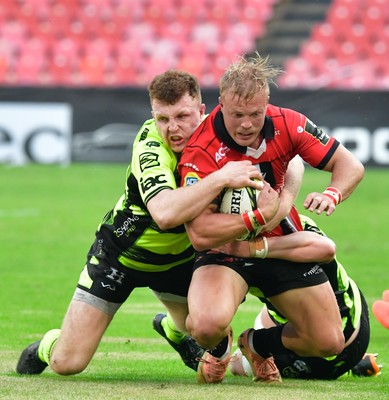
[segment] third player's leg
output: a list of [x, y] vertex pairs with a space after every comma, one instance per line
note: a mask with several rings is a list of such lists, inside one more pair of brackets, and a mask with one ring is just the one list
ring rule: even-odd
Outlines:
[[282, 334], [282, 342], [285, 347], [301, 356], [309, 356], [326, 357], [338, 354], [344, 349], [344, 339], [341, 318], [335, 296], [328, 281], [319, 285], [297, 289], [290, 290], [269, 299], [273, 304], [289, 321], [284, 327]]

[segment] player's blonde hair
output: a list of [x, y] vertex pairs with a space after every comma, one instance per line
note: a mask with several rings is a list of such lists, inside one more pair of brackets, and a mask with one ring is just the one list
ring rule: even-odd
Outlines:
[[269, 64], [269, 57], [262, 58], [257, 51], [254, 56], [248, 59], [241, 57], [227, 68], [220, 80], [220, 96], [222, 97], [227, 93], [247, 101], [251, 100], [257, 93], [264, 91], [269, 95], [270, 91], [269, 84], [273, 83], [273, 78], [283, 71], [282, 70]]

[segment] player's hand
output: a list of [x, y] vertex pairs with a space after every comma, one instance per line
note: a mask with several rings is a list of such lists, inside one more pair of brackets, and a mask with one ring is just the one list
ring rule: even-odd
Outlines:
[[242, 161], [230, 161], [218, 171], [226, 182], [225, 186], [233, 188], [240, 188], [249, 186], [257, 189], [262, 191], [263, 183], [263, 179], [261, 174], [255, 166], [248, 160]]
[[270, 221], [276, 214], [280, 205], [280, 201], [278, 193], [265, 181], [263, 181], [263, 187], [258, 198], [257, 205], [266, 221]]
[[308, 194], [304, 202], [304, 208], [311, 212], [317, 211], [315, 213], [319, 215], [324, 212], [325, 212], [327, 216], [331, 215], [335, 211], [336, 207], [332, 199], [322, 193], [315, 192]]

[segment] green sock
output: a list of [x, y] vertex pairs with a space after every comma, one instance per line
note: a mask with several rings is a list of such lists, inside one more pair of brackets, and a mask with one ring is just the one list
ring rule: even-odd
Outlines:
[[38, 350], [38, 356], [40, 360], [45, 362], [50, 365], [50, 358], [53, 347], [60, 335], [61, 331], [60, 329], [52, 329], [45, 334], [40, 343]]
[[177, 329], [170, 315], [171, 314], [167, 314], [167, 317], [163, 318], [161, 322], [161, 324], [165, 332], [168, 339], [178, 344], [182, 342], [182, 341], [186, 336], [186, 335], [179, 331]]

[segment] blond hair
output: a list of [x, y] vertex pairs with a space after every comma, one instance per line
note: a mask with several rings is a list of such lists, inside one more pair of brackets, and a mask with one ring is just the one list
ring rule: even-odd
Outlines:
[[264, 91], [269, 95], [270, 91], [269, 84], [273, 83], [273, 78], [283, 71], [282, 70], [269, 64], [269, 57], [262, 58], [257, 51], [254, 57], [248, 58], [241, 57], [227, 68], [220, 80], [220, 97], [228, 93], [248, 101], [252, 99], [257, 93]]

